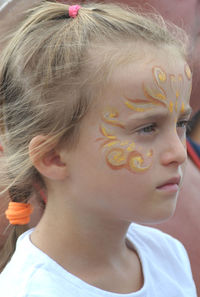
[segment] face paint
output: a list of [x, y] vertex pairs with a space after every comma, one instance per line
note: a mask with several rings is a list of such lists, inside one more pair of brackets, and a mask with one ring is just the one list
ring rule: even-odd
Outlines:
[[169, 110], [172, 114], [173, 111], [173, 107], [174, 105], [172, 101], [170, 101], [169, 104], [168, 108], [169, 106]]
[[192, 76], [192, 74], [190, 68], [187, 63], [186, 63], [184, 67], [185, 73], [186, 76], [189, 81], [191, 80]]
[[104, 122], [113, 126], [117, 126], [123, 128], [124, 128], [124, 126], [121, 122], [117, 120], [119, 116], [118, 112], [115, 110], [109, 110], [105, 112], [104, 113], [102, 117], [102, 119]]
[[144, 94], [151, 104], [152, 104], [156, 106], [164, 106], [165, 108], [166, 104], [166, 101], [165, 103], [166, 97], [166, 96], [163, 90], [159, 90], [163, 92], [158, 92], [157, 90], [149, 88], [145, 86], [143, 86]]
[[[129, 159], [127, 163], [128, 163], [129, 167], [131, 170], [132, 171], [136, 172], [140, 173], [138, 172], [143, 172], [150, 168], [150, 164], [146, 166], [144, 166], [144, 160], [143, 156], [139, 152], [135, 151], [133, 152], [131, 152], [133, 153], [129, 155]], [[153, 153], [151, 150], [150, 156], [154, 155], [153, 154]]]
[[125, 128], [122, 122], [114, 120], [119, 117], [118, 112], [114, 112], [112, 116], [110, 111], [105, 111], [102, 116], [102, 121], [109, 126], [109, 130], [102, 124], [100, 127], [100, 131], [103, 137], [97, 139], [97, 141], [103, 141], [101, 148], [105, 151], [105, 155], [106, 161], [109, 167], [114, 170], [118, 170], [124, 168], [132, 172], [143, 172], [150, 168], [152, 161], [153, 152], [149, 151], [146, 155], [148, 160], [146, 162], [141, 153], [135, 150], [136, 144], [132, 141], [124, 140], [122, 141], [115, 136], [114, 134], [109, 131], [112, 129], [112, 126], [117, 126], [121, 128]]
[[160, 88], [160, 83], [162, 83], [166, 82], [167, 78], [167, 76], [164, 70], [160, 67], [155, 66], [155, 67], [152, 68], [152, 71], [154, 79], [157, 83]]
[[126, 97], [127, 101], [125, 101], [125, 104], [128, 108], [138, 112], [144, 112], [151, 109], [156, 106], [166, 106], [166, 101], [165, 103], [166, 97], [165, 92], [162, 90], [161, 89], [159, 93], [157, 89], [153, 89], [146, 87], [144, 84], [143, 87], [143, 91], [145, 96], [147, 100], [141, 99], [133, 99]]
[[112, 135], [108, 132], [107, 132], [106, 128], [102, 125], [100, 128], [101, 131], [103, 135], [109, 139], [114, 140], [112, 139], [116, 139], [116, 136]]
[[[118, 170], [124, 168], [132, 172], [139, 173], [143, 172], [149, 169], [151, 165], [150, 161], [149, 164], [145, 166], [144, 163], [144, 158], [141, 153], [135, 150], [128, 154], [127, 154], [126, 150], [119, 148], [115, 148], [107, 152], [106, 157], [106, 161], [109, 167], [113, 169], [114, 170]], [[147, 154], [150, 158], [153, 154], [153, 152]]]
[[108, 165], [113, 169], [119, 169], [124, 168], [127, 160], [127, 157], [125, 153], [124, 149], [119, 148], [115, 148], [110, 150], [109, 150], [106, 155], [106, 160]]
[[[153, 80], [153, 86], [150, 87], [144, 83], [142, 87], [145, 99], [138, 99], [140, 98], [135, 99], [129, 98], [125, 96], [125, 105], [130, 109], [137, 112], [144, 112], [153, 108], [156, 106], [162, 106], [168, 108], [169, 112], [173, 114], [174, 110], [177, 114], [180, 110], [180, 112], [184, 112], [184, 105], [181, 99], [184, 96], [190, 96], [191, 88], [191, 83], [188, 84], [188, 79], [190, 82], [192, 75], [189, 67], [186, 63], [184, 66], [184, 74], [186, 75], [180, 74], [176, 75], [172, 74], [168, 74], [160, 67], [156, 66], [152, 68]], [[175, 99], [175, 103], [170, 99], [172, 95]], [[168, 94], [171, 89], [173, 95]], [[184, 80], [184, 76], [186, 76], [187, 80]]]
[[184, 101], [183, 103], [182, 101], [181, 108], [181, 113], [184, 113], [185, 109]]
[[175, 75], [170, 74], [169, 76], [172, 90], [173, 90], [174, 95], [175, 94], [177, 100], [179, 98], [181, 89], [183, 88], [183, 77], [180, 73], [177, 78]]

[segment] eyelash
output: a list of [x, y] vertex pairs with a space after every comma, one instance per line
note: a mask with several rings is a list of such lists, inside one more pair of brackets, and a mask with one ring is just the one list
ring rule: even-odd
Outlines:
[[156, 132], [157, 124], [155, 123], [151, 123], [153, 124], [150, 124], [141, 128], [136, 132], [139, 134], [151, 134], [155, 132]]
[[[141, 135], [144, 134], [150, 135], [155, 133], [157, 129], [157, 125], [156, 123], [152, 123], [152, 124], [147, 125], [141, 128], [136, 132]], [[177, 128], [185, 129], [186, 130], [189, 125], [189, 120], [182, 120], [177, 122]]]
[[189, 124], [189, 120], [182, 120], [178, 122], [177, 123], [177, 127], [179, 128], [183, 128], [187, 129], [187, 128]]

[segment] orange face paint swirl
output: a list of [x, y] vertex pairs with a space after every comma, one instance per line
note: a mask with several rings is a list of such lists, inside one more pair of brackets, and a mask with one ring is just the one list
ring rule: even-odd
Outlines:
[[[152, 69], [153, 79], [150, 88], [147, 84], [143, 83], [142, 87], [144, 95], [144, 98], [130, 98], [124, 95], [125, 99], [124, 104], [130, 109], [136, 112], [144, 112], [153, 108], [156, 106], [162, 106], [168, 108], [169, 112], [171, 113], [175, 111], [176, 113], [183, 111], [183, 107], [182, 100], [183, 96], [190, 96], [191, 90], [191, 84], [190, 79], [191, 81], [192, 75], [189, 67], [186, 63], [184, 66], [184, 71], [181, 75], [180, 73], [176, 75], [167, 73], [159, 66], [154, 66]], [[175, 103], [171, 103], [173, 98], [175, 99]], [[170, 89], [172, 92], [168, 93]]]
[[124, 127], [123, 123], [122, 123], [117, 120], [117, 122], [113, 121], [114, 118], [118, 118], [120, 116], [117, 112], [112, 116], [108, 116], [109, 112], [104, 112], [102, 116], [104, 124], [100, 124], [100, 132], [103, 137], [95, 139], [98, 141], [103, 141], [101, 147], [105, 152], [105, 156], [106, 162], [109, 167], [114, 170], [118, 170], [124, 168], [132, 172], [141, 172], [145, 171], [150, 168], [152, 161], [153, 152], [151, 151], [146, 154], [146, 160], [145, 162], [143, 155], [136, 150], [136, 146], [133, 140], [121, 140], [112, 132], [113, 128], [112, 126], [117, 126], [123, 129]]

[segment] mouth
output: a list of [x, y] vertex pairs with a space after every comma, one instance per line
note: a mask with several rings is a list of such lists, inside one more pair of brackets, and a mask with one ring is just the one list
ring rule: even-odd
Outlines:
[[169, 192], [177, 192], [180, 188], [181, 177], [179, 176], [177, 177], [175, 177], [170, 179], [166, 181], [165, 181], [155, 188], [157, 189], [157, 190]]

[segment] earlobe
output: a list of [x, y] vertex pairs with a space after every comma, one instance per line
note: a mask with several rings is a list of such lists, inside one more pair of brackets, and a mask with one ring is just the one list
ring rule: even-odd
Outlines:
[[48, 143], [48, 137], [40, 135], [38, 135], [32, 139], [29, 145], [29, 156], [31, 160], [33, 165], [40, 173], [42, 175], [52, 180], [64, 180], [67, 176], [67, 165], [61, 159], [61, 155], [59, 151], [51, 144]]

